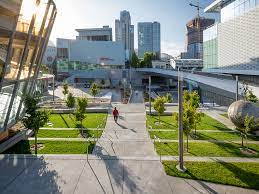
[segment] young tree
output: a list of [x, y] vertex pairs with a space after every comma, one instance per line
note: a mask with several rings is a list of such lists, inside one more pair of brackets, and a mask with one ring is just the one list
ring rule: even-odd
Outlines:
[[246, 95], [246, 100], [251, 102], [256, 103], [258, 102], [258, 99], [256, 95], [254, 95], [253, 91], [250, 89], [248, 92], [247, 97]]
[[[243, 127], [238, 127], [237, 129], [240, 133], [241, 138], [242, 142], [242, 147], [244, 147], [244, 137], [246, 140], [246, 146], [247, 144], [247, 136], [250, 131], [252, 131], [252, 130], [255, 126], [255, 124], [254, 117], [249, 117], [247, 114], [244, 120], [244, 124]], [[238, 118], [241, 119], [241, 116]]]
[[88, 107], [88, 102], [87, 98], [83, 97], [82, 98], [78, 98], [77, 101], [77, 107], [75, 115], [76, 117], [76, 121], [79, 121], [81, 124], [81, 130], [83, 127], [83, 120], [84, 120], [86, 116], [85, 116], [87, 105]]
[[194, 127], [193, 125], [194, 128], [194, 132], [196, 138], [197, 130], [197, 124], [198, 126], [201, 122], [202, 117], [204, 117], [204, 113], [200, 112], [196, 109], [194, 109], [193, 116], [193, 120], [194, 118], [193, 123], [194, 121]]
[[[199, 112], [198, 109], [200, 100], [199, 102], [199, 100], [200, 98], [197, 92], [191, 92], [185, 91], [184, 93], [183, 112], [183, 129], [185, 134], [187, 138], [187, 153], [189, 149], [189, 136], [194, 128], [195, 132], [195, 136], [196, 135], [196, 131], [197, 125], [201, 122], [201, 118], [202, 118], [204, 114]], [[178, 123], [178, 113], [174, 114], [174, 120], [175, 118], [177, 125]]]
[[[183, 116], [183, 131], [187, 138], [187, 153], [189, 150], [189, 135], [190, 135], [194, 125], [194, 108], [190, 106], [187, 105], [187, 103], [184, 103]], [[173, 116], [173, 118], [176, 122], [178, 127], [178, 121], [179, 117], [178, 113], [174, 113]]]
[[172, 95], [169, 93], [167, 93], [165, 97], [165, 101], [168, 103], [172, 103], [173, 101]]
[[255, 94], [254, 96], [253, 90], [249, 88], [249, 86], [247, 82], [243, 82], [243, 96], [245, 101], [254, 102], [252, 103], [257, 103], [259, 100], [256, 96]]
[[200, 97], [197, 91], [190, 92], [186, 91], [184, 91], [184, 95], [183, 97], [184, 101], [188, 103], [190, 107], [191, 106], [195, 108], [199, 108], [200, 98]]
[[154, 104], [154, 108], [157, 112], [159, 116], [159, 124], [160, 122], [160, 118], [162, 114], [163, 114], [166, 109], [165, 108], [165, 104], [164, 106], [165, 102], [165, 99], [163, 97], [159, 97], [155, 99]]
[[134, 52], [133, 51], [131, 63], [131, 67], [136, 68], [140, 67], [139, 66], [139, 62], [140, 64], [139, 59], [136, 53]]
[[93, 83], [91, 87], [90, 92], [94, 97], [95, 100], [95, 98], [99, 93], [100, 90], [99, 89], [98, 85], [95, 83]]
[[22, 120], [23, 125], [28, 129], [30, 129], [34, 131], [35, 141], [35, 153], [37, 156], [37, 135], [40, 128], [41, 127], [42, 127], [47, 123], [49, 115], [49, 112], [46, 111], [39, 108], [38, 104], [40, 101], [40, 96], [37, 94], [30, 95], [26, 94], [24, 97], [23, 101], [25, 109], [25, 116]]
[[[75, 107], [76, 100], [72, 93], [69, 93], [67, 98], [66, 103], [67, 107], [71, 109]], [[71, 114], [68, 115], [71, 116]]]
[[66, 98], [66, 96], [69, 92], [68, 88], [68, 84], [65, 82], [63, 85], [63, 89], [62, 93], [64, 94], [64, 98]]

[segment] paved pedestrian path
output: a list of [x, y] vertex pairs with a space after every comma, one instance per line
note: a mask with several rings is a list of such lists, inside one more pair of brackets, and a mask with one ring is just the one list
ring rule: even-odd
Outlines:
[[223, 123], [227, 128], [234, 130], [236, 128], [232, 122], [227, 118], [221, 115], [221, 114], [225, 113], [220, 110], [215, 109], [211, 108], [207, 108], [209, 109], [205, 109], [201, 111], [206, 114], [212, 118], [218, 121], [219, 122]]
[[120, 114], [119, 119], [117, 124], [115, 123], [111, 114], [109, 114], [104, 132], [101, 138], [99, 139], [93, 152], [94, 155], [103, 156], [103, 155], [118, 156], [156, 156], [156, 152], [153, 148], [153, 144], [146, 129], [146, 121], [145, 108], [143, 102], [138, 104], [126, 104], [128, 105], [121, 104], [112, 105], [118, 108]]

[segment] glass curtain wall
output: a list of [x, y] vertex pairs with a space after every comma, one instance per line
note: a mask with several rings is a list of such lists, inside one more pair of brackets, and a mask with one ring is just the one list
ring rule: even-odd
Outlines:
[[53, 14], [56, 10], [55, 3], [51, 0], [18, 0], [14, 2], [19, 8], [16, 13], [12, 13], [8, 8], [2, 7], [0, 9], [6, 9], [6, 13], [0, 13], [0, 18], [6, 20], [6, 23], [10, 26], [0, 26], [0, 73], [1, 77], [0, 82], [0, 132], [4, 130], [9, 126], [15, 123], [19, 117], [22, 110], [22, 102], [21, 104], [22, 95], [28, 91], [27, 89], [31, 86], [31, 82], [37, 73], [36, 72], [41, 61], [41, 55], [45, 48], [45, 44], [48, 40], [51, 29], [51, 25], [54, 19]]

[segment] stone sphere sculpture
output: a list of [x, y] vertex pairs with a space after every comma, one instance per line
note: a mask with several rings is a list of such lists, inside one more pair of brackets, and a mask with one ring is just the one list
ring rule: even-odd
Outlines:
[[256, 126], [254, 130], [259, 130], [259, 106], [254, 103], [246, 101], [241, 100], [236, 102], [235, 102], [232, 104], [230, 106], [228, 110], [228, 116], [232, 122], [236, 127], [243, 127], [244, 125], [244, 121], [247, 114], [250, 118], [251, 117], [253, 116], [256, 124]]

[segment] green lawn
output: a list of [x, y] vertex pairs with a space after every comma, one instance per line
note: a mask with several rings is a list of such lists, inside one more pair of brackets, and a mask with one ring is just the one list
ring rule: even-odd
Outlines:
[[[46, 147], [42, 148], [44, 149], [38, 150], [38, 154], [86, 154], [87, 152], [87, 145], [89, 149], [89, 153], [92, 153], [95, 143], [93, 142], [87, 142], [89, 143], [84, 142], [80, 142], [62, 141], [38, 141], [38, 143], [42, 143]], [[34, 141], [21, 141], [14, 146], [3, 153], [4, 154], [32, 154], [35, 152], [30, 150], [30, 146], [34, 144]]]
[[[159, 121], [158, 116], [153, 116], [147, 115], [147, 127], [148, 129], [150, 125], [154, 129], [175, 129], [176, 131], [177, 127], [176, 123], [173, 119], [172, 116], [161, 116], [161, 124], [157, 125], [158, 121]], [[197, 126], [197, 130], [230, 130], [223, 124], [217, 121], [206, 115], [202, 118], [201, 124]]]
[[[198, 138], [194, 140], [220, 140], [237, 141], [241, 141], [241, 138], [239, 133], [218, 132], [217, 132], [197, 132], [196, 135]], [[154, 136], [155, 136], [161, 139], [170, 139], [174, 140], [178, 139], [178, 131], [158, 132], [160, 131], [149, 131], [150, 135], [150, 136], [153, 140]], [[250, 135], [249, 137], [248, 135], [248, 140], [256, 141], [257, 139], [259, 142], [259, 137], [254, 136]], [[193, 139], [191, 136], [190, 139]]]
[[[233, 143], [212, 143], [208, 142], [200, 143], [196, 142], [192, 142], [190, 143], [189, 144], [189, 153], [184, 152], [186, 156], [190, 156], [211, 157], [255, 157], [259, 158], [259, 154], [255, 156], [248, 156], [244, 154], [241, 153], [239, 149], [241, 145]], [[177, 156], [178, 154], [178, 143], [162, 143], [156, 142], [155, 144], [157, 152], [162, 155], [166, 155]], [[248, 147], [258, 152], [259, 153], [259, 145], [257, 144], [249, 144]], [[185, 146], [186, 148], [186, 143]]]
[[226, 185], [230, 185], [248, 188], [253, 189], [259, 189], [259, 163], [229, 163], [207, 162], [186, 162], [184, 164], [188, 170], [184, 173], [179, 172], [176, 168], [177, 162], [167, 161], [163, 161], [163, 165], [165, 170], [168, 175], [177, 177], [181, 177], [191, 179], [206, 181], [223, 184]]
[[[79, 138], [81, 137], [80, 132], [79, 130], [39, 130], [38, 137], [41, 138]], [[97, 138], [101, 137], [102, 133], [102, 131], [94, 130], [84, 130], [84, 134], [85, 132], [87, 135], [87, 137], [94, 138], [92, 137]]]
[[[44, 127], [47, 128], [76, 128], [80, 126], [80, 122], [76, 122], [75, 117], [71, 114], [72, 115], [66, 114], [51, 114], [49, 118], [49, 121], [54, 125], [51, 127], [46, 124]], [[86, 115], [86, 119], [84, 119], [83, 123], [83, 127], [86, 128], [97, 128], [99, 125], [99, 128], [104, 128], [106, 123], [107, 115], [106, 113], [87, 113]]]

